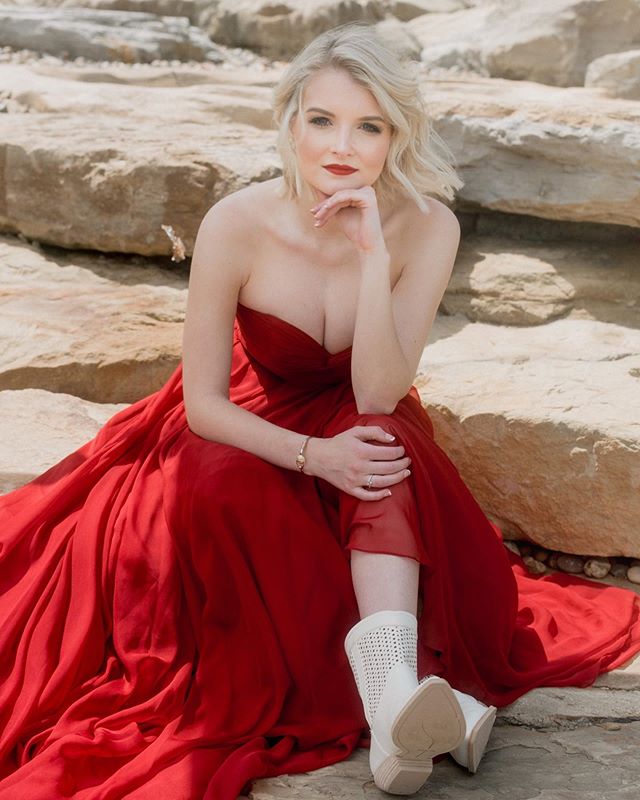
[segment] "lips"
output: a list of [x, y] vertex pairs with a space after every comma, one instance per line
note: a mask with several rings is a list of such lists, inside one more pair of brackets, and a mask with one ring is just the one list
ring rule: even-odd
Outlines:
[[357, 170], [353, 168], [346, 166], [332, 165], [328, 165], [323, 167], [334, 174], [341, 175], [346, 175], [351, 174]]

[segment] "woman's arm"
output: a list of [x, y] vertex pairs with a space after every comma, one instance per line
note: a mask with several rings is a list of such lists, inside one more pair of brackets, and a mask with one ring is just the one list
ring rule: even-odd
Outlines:
[[[200, 224], [192, 256], [182, 350], [184, 403], [188, 425], [193, 432], [207, 439], [236, 446], [279, 466], [297, 469], [295, 460], [306, 435], [282, 428], [229, 401], [229, 389], [233, 340], [233, 327], [239, 292], [249, 275], [247, 254], [258, 244], [252, 241], [252, 226], [246, 223], [250, 214], [244, 195], [236, 193], [223, 198], [208, 211]], [[305, 472], [311, 474], [317, 441], [310, 440], [305, 451]]]

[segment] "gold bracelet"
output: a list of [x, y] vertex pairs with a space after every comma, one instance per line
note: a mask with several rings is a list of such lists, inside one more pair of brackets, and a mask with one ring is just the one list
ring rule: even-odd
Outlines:
[[306, 446], [308, 442], [312, 435], [308, 435], [305, 439], [296, 458], [296, 464], [299, 470], [302, 472], [304, 471], [305, 460], [304, 451]]

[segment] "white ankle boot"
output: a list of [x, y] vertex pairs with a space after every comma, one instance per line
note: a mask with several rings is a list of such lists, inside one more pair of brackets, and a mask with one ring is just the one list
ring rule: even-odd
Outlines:
[[427, 675], [420, 684], [417, 678], [417, 617], [406, 611], [383, 610], [362, 618], [347, 634], [344, 644], [371, 731], [370, 764], [375, 784], [381, 789], [391, 794], [410, 794], [418, 790], [431, 774], [433, 756], [456, 749], [465, 739], [465, 717], [452, 689], [443, 678]]
[[[449, 752], [457, 763], [466, 768], [472, 773], [476, 772], [483, 756], [495, 721], [497, 709], [494, 705], [486, 705], [469, 694], [453, 689], [454, 694], [459, 703], [465, 718], [465, 736], [462, 742]], [[429, 676], [425, 676], [419, 683], [426, 681]]]

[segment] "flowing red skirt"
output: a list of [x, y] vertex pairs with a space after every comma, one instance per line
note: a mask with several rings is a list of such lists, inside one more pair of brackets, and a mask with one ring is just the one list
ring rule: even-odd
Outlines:
[[379, 425], [394, 433], [412, 460], [412, 475], [393, 487], [391, 498], [362, 502], [322, 480], [275, 465], [239, 448], [201, 438], [187, 427], [180, 366], [161, 389], [114, 415], [91, 440], [28, 484], [0, 498], [0, 800], [159, 800], [233, 800], [257, 778], [313, 770], [347, 758], [357, 746], [368, 746], [368, 727], [342, 642], [359, 617], [348, 563], [352, 548], [407, 556], [420, 561], [419, 676], [434, 672], [482, 700], [502, 707], [536, 686], [589, 686], [597, 675], [624, 663], [640, 650], [640, 598], [631, 592], [564, 574], [531, 577], [520, 559], [503, 546], [499, 528], [489, 521], [434, 438], [431, 422], [414, 387], [390, 415], [358, 415], [350, 382], [350, 349], [332, 355], [300, 329], [274, 316], [239, 305], [233, 350], [230, 400], [257, 415], [303, 435], [330, 436], [355, 425]]

